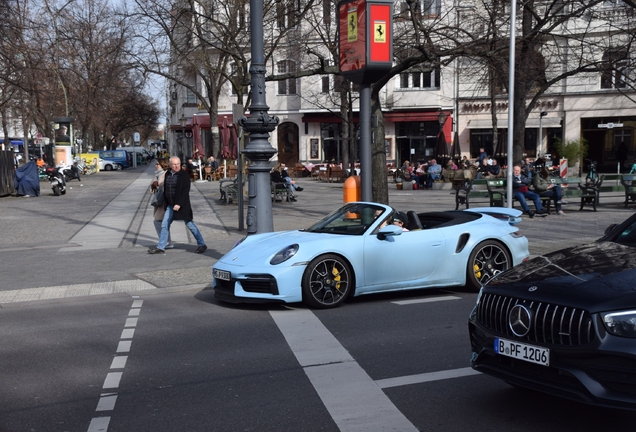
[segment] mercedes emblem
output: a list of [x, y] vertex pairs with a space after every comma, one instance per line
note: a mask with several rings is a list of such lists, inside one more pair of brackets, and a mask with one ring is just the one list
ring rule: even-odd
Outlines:
[[521, 337], [525, 336], [529, 333], [531, 324], [531, 313], [525, 306], [518, 304], [513, 307], [510, 312], [508, 319], [510, 328], [514, 335]]

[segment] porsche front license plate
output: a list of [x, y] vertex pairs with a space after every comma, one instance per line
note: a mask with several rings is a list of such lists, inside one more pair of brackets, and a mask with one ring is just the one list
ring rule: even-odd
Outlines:
[[216, 269], [213, 269], [213, 276], [215, 279], [226, 280], [224, 281], [229, 281], [231, 280], [231, 276], [230, 272]]
[[507, 340], [498, 338], [495, 338], [494, 343], [494, 350], [498, 354], [545, 366], [549, 366], [550, 356], [550, 350], [545, 348]]

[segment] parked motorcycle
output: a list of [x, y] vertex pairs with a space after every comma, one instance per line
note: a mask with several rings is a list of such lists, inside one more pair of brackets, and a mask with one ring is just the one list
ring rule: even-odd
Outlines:
[[48, 167], [46, 171], [50, 183], [55, 196], [64, 195], [66, 192], [66, 183], [63, 172], [61, 167]]
[[77, 162], [74, 162], [73, 165], [69, 166], [67, 165], [63, 165], [60, 167], [65, 177], [65, 181], [69, 181], [73, 179], [78, 179], [76, 180], [81, 181], [80, 175], [80, 171], [77, 165]]

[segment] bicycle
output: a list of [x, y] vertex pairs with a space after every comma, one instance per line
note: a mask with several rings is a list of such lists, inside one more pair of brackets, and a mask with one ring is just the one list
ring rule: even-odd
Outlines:
[[593, 161], [586, 158], [585, 162], [588, 167], [588, 172], [585, 179], [586, 183], [597, 183], [598, 181], [597, 165], [597, 161]]

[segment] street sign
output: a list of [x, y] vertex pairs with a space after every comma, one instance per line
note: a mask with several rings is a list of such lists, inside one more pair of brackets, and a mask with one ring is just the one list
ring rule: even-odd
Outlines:
[[133, 140], [135, 143], [139, 143], [140, 141], [140, 134], [138, 132], [134, 132], [133, 135]]
[[339, 27], [340, 31], [339, 44], [339, 62], [341, 74], [354, 83], [363, 84], [370, 84], [376, 81], [389, 72], [392, 66], [392, 0], [345, 0], [339, 3]]

